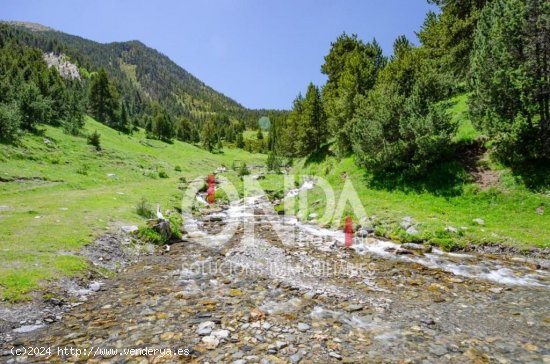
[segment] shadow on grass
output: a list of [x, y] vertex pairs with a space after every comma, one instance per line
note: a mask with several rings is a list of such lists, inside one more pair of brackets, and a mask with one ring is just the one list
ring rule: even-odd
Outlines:
[[305, 161], [305, 166], [316, 163], [321, 163], [327, 159], [329, 157], [334, 155], [330, 149], [331, 144], [328, 143], [320, 147], [319, 149], [308, 156]]
[[530, 161], [515, 165], [510, 167], [513, 174], [516, 178], [519, 178], [528, 189], [535, 192], [542, 192], [550, 190], [550, 161]]
[[472, 179], [459, 161], [448, 161], [432, 166], [428, 173], [421, 177], [417, 177], [413, 178], [403, 174], [398, 173], [384, 174], [374, 174], [367, 172], [365, 174], [365, 180], [369, 186], [374, 189], [420, 193], [430, 193], [436, 196], [451, 197], [463, 194], [463, 186]]

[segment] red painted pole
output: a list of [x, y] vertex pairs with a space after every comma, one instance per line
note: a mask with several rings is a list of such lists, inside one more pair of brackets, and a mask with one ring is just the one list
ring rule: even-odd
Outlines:
[[213, 175], [209, 175], [207, 179], [208, 186], [207, 193], [207, 201], [209, 204], [213, 204], [215, 201], [215, 176]]
[[352, 245], [353, 237], [353, 223], [351, 217], [347, 216], [349, 217], [346, 217], [344, 230], [345, 236], [345, 247], [349, 249]]

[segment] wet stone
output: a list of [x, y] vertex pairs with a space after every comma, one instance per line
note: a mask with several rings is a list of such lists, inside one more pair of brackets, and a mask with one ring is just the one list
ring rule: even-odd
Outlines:
[[346, 307], [346, 311], [350, 312], [354, 312], [361, 311], [364, 307], [364, 305], [360, 304], [351, 304]]
[[196, 331], [197, 334], [201, 336], [209, 335], [212, 331], [215, 326], [215, 323], [211, 321], [207, 321], [200, 323]]
[[201, 341], [203, 342], [205, 346], [208, 350], [212, 350], [216, 348], [219, 344], [219, 339], [213, 336], [204, 336]]

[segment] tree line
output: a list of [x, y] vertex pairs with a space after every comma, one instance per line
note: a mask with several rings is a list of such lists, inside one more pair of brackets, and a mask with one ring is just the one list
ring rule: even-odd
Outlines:
[[550, 133], [548, 103], [550, 92], [549, 76], [550, 36], [550, 3], [542, 0], [430, 0], [441, 8], [441, 13], [429, 12], [418, 34], [420, 45], [416, 46], [403, 35], [394, 41], [392, 56], [386, 57], [376, 40], [364, 42], [355, 35], [342, 34], [333, 42], [321, 68], [328, 79], [321, 89], [310, 83], [305, 97], [298, 95], [287, 118], [274, 127], [277, 137], [270, 160], [304, 156], [317, 151], [328, 142], [336, 155], [343, 156], [354, 153], [357, 163], [372, 172], [386, 175], [417, 176], [427, 173], [434, 164], [454, 156], [457, 145], [451, 141], [458, 128], [448, 111], [450, 98], [459, 94], [469, 93], [470, 118], [478, 129], [488, 137], [493, 156], [505, 163], [521, 163], [529, 161], [550, 159]]
[[83, 119], [84, 107], [84, 91], [79, 81], [63, 79], [54, 67], [48, 68], [41, 51], [34, 48], [30, 48], [11, 39], [7, 39], [0, 34], [0, 140], [9, 141], [17, 140], [24, 131], [35, 131], [38, 124], [45, 123], [63, 127], [69, 134], [78, 134], [84, 123]]

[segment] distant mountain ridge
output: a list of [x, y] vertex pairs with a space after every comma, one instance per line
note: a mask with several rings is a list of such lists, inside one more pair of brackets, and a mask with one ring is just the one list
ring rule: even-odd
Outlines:
[[[41, 49], [45, 52], [63, 53], [80, 67], [91, 72], [103, 67], [116, 83], [126, 103], [131, 106], [143, 104], [141, 100], [157, 101], [172, 114], [186, 116], [193, 120], [203, 121], [213, 114], [222, 113], [233, 116], [242, 116], [248, 114], [248, 110], [233, 99], [213, 89], [158, 51], [136, 40], [121, 42], [101, 43], [58, 31], [40, 24], [16, 21], [1, 22], [7, 24], [12, 32], [12, 36], [27, 44]], [[129, 110], [136, 115], [141, 110]]]

